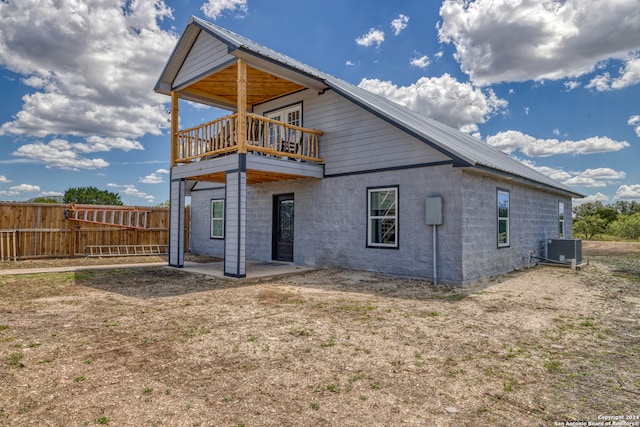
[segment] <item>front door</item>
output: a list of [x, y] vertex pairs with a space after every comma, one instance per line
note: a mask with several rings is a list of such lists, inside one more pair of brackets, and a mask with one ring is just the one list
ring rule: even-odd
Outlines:
[[276, 260], [292, 262], [293, 258], [294, 228], [294, 198], [293, 194], [287, 194], [285, 195], [276, 195], [273, 199], [273, 243], [272, 258]]

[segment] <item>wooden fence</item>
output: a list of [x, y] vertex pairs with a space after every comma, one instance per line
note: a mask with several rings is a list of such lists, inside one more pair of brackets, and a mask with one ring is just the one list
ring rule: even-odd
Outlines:
[[[168, 245], [169, 210], [165, 208], [149, 207], [143, 208], [148, 211], [146, 229], [134, 229], [101, 224], [73, 221], [66, 218], [71, 205], [61, 204], [21, 203], [0, 203], [0, 261], [19, 259], [46, 258], [57, 258], [86, 256], [88, 246], [119, 246]], [[188, 215], [185, 215], [185, 250], [188, 250]], [[105, 209], [133, 209], [130, 207], [104, 206]], [[90, 208], [100, 208], [95, 205]]]

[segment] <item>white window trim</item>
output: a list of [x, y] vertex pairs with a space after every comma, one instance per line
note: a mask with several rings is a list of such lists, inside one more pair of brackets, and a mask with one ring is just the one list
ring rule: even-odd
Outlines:
[[[398, 195], [398, 187], [379, 187], [377, 188], [369, 188], [367, 191], [367, 247], [382, 248], [398, 248], [398, 238], [399, 234], [398, 219], [398, 212], [399, 208], [398, 203], [399, 198]], [[394, 192], [394, 197], [395, 215], [371, 215], [371, 193], [376, 192], [388, 191], [391, 190]], [[394, 243], [375, 243], [371, 241], [372, 221], [376, 219], [386, 219], [393, 219], [395, 224]]]
[[[497, 214], [497, 243], [499, 248], [508, 247], [510, 246], [510, 215], [511, 211], [510, 206], [510, 192], [506, 190], [502, 190], [498, 189], [497, 194]], [[500, 217], [500, 205], [499, 207], [501, 193], [507, 196], [507, 217]], [[506, 241], [501, 243], [500, 238], [500, 223], [505, 221], [506, 225]]]
[[[225, 213], [225, 203], [224, 199], [211, 199], [211, 210], [210, 215], [211, 219], [210, 226], [210, 237], [213, 239], [224, 239], [225, 221], [224, 215]], [[222, 217], [213, 217], [214, 211], [214, 203], [222, 203]], [[221, 235], [214, 235], [214, 221], [222, 221]]]
[[270, 111], [264, 114], [266, 118], [278, 120], [289, 124], [287, 118], [287, 113], [295, 111], [299, 111], [299, 116], [300, 122], [297, 126], [302, 126], [302, 103], [297, 103], [281, 109]]

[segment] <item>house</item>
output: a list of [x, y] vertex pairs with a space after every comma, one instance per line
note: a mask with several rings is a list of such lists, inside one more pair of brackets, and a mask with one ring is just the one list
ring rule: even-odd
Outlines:
[[[184, 260], [183, 230], [185, 197], [190, 197], [192, 209], [191, 251], [198, 253], [224, 257], [224, 273], [229, 277], [245, 277], [247, 259], [269, 262], [277, 260], [308, 266], [346, 268], [436, 279], [448, 284], [465, 284], [527, 265], [531, 253], [543, 257], [547, 238], [571, 237], [571, 202], [581, 194], [494, 149], [486, 143], [206, 21], [192, 17], [160, 77], [154, 91], [172, 96], [171, 173], [170, 266], [182, 267]], [[227, 109], [231, 114], [188, 129], [178, 130], [179, 99]]]

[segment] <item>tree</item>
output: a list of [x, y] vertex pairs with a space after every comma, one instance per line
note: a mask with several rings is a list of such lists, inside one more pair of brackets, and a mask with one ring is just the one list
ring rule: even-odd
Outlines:
[[632, 215], [624, 215], [620, 216], [618, 220], [609, 225], [609, 229], [612, 234], [629, 239], [636, 240], [640, 237], [640, 213], [636, 213]]
[[602, 233], [606, 230], [608, 223], [607, 221], [599, 216], [594, 214], [583, 217], [579, 219], [574, 219], [573, 224], [573, 229], [578, 233], [583, 234], [586, 240], [590, 240], [592, 238], [596, 235]]
[[46, 203], [57, 204], [58, 202], [59, 201], [53, 198], [43, 197], [36, 197], [38, 198], [34, 198], [31, 202], [36, 203]]
[[119, 194], [105, 190], [100, 190], [95, 187], [92, 186], [88, 187], [73, 187], [66, 190], [63, 199], [63, 203], [91, 204], [94, 205], [123, 205]]
[[614, 207], [620, 214], [625, 215], [632, 215], [640, 212], [640, 202], [636, 201], [617, 201], [614, 206]]
[[170, 202], [171, 201], [167, 200], [163, 202], [162, 202], [157, 205], [157, 207], [165, 208], [169, 208], [170, 206]]
[[596, 215], [598, 209], [600, 209], [604, 207], [602, 203], [598, 201], [594, 202], [587, 202], [573, 207], [573, 212], [576, 219], [586, 218], [587, 216]]
[[604, 233], [610, 224], [617, 220], [619, 214], [617, 209], [610, 205], [604, 206], [600, 201], [584, 203], [573, 208], [574, 217], [573, 222], [573, 230], [584, 235], [585, 239], [589, 240], [598, 234]]

